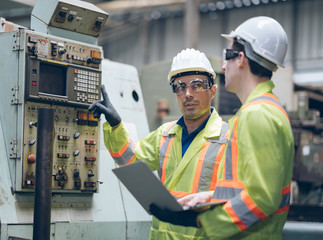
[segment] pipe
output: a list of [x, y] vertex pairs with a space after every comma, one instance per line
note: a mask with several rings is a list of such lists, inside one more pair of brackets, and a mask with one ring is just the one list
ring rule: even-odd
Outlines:
[[35, 183], [34, 204], [34, 219], [33, 236], [33, 240], [49, 240], [50, 238], [51, 209], [52, 181], [53, 150], [54, 130], [54, 123], [53, 118], [54, 114], [54, 110], [49, 108], [38, 108], [37, 131], [37, 139], [36, 162], [36, 179]]

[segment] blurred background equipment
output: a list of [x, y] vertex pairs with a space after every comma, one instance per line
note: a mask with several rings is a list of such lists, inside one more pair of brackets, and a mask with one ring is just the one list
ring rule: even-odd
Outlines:
[[[100, 128], [102, 121], [98, 122], [86, 113], [88, 95], [80, 89], [78, 100], [65, 89], [52, 87], [31, 92], [33, 81], [42, 74], [48, 82], [54, 73], [62, 75], [56, 84], [72, 83], [81, 88], [87, 72], [99, 74], [99, 82], [105, 83], [110, 98], [128, 127], [134, 139], [142, 137], [165, 121], [176, 119], [181, 115], [166, 78], [174, 55], [187, 47], [194, 47], [206, 53], [217, 75], [216, 81], [218, 88], [213, 104], [225, 121], [239, 109], [240, 103], [236, 96], [224, 90], [224, 76], [221, 69], [222, 50], [229, 44], [220, 37], [220, 33], [228, 33], [244, 20], [254, 16], [269, 16], [278, 20], [287, 32], [289, 45], [286, 60], [286, 68], [274, 72], [273, 81], [277, 87], [275, 91], [289, 115], [295, 136], [295, 163], [290, 212], [285, 226], [283, 239], [323, 239], [322, 175], [323, 137], [322, 125], [323, 67], [322, 24], [321, 10], [323, 6], [322, 0], [202, 0], [198, 1], [172, 0], [123, 0], [53, 1], [49, 4], [34, 0], [2, 0], [0, 6], [0, 32], [13, 32], [0, 34], [0, 62], [2, 76], [1, 105], [0, 151], [1, 155], [0, 186], [4, 193], [0, 199], [4, 204], [0, 206], [1, 224], [1, 240], [11, 237], [31, 238], [32, 185], [28, 189], [25, 183], [32, 184], [35, 176], [31, 174], [36, 158], [35, 154], [36, 108], [42, 106], [55, 108], [56, 147], [61, 146], [58, 157], [56, 151], [54, 161], [70, 163], [67, 169], [55, 168], [53, 179], [52, 225], [53, 239], [63, 239], [75, 232], [75, 239], [98, 239], [102, 236], [108, 236], [112, 239], [137, 239], [146, 239], [150, 226], [150, 218], [110, 173], [114, 164], [103, 144]], [[98, 150], [96, 161], [87, 161], [88, 165], [93, 166], [90, 172], [86, 172], [86, 166], [73, 165], [73, 159], [82, 159], [88, 148]], [[84, 177], [104, 183], [99, 186], [84, 189]], [[166, 110], [157, 106], [167, 98], [169, 107], [168, 114], [157, 115], [159, 110]], [[92, 28], [85, 29], [84, 19], [91, 22]], [[85, 140], [97, 141], [96, 145], [85, 145]], [[48, 49], [47, 57], [43, 55], [47, 45]], [[74, 74], [78, 82], [71, 82]], [[73, 73], [73, 68], [82, 72]], [[64, 24], [58, 23], [65, 18]], [[61, 91], [67, 91], [65, 96]]]

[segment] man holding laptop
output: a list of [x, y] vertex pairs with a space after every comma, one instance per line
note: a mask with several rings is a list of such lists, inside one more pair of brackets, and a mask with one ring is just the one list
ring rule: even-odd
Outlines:
[[[230, 140], [227, 145], [217, 173], [216, 186], [212, 200], [226, 200], [225, 204], [201, 212], [185, 211], [171, 211], [152, 204], [150, 212], [159, 219], [170, 223], [187, 226], [198, 226], [204, 229], [209, 239], [260, 240], [280, 240], [289, 209], [290, 189], [293, 169], [294, 151], [294, 141], [291, 126], [287, 115], [277, 98], [273, 93], [274, 83], [270, 80], [274, 71], [283, 64], [287, 49], [287, 37], [285, 31], [277, 21], [268, 17], [261, 16], [249, 19], [228, 35], [221, 35], [231, 41], [228, 48], [224, 50], [223, 69], [225, 73], [225, 86], [228, 91], [235, 93], [243, 104], [237, 113], [229, 120], [230, 132]], [[212, 198], [206, 193], [197, 193], [180, 199], [181, 204], [188, 205], [206, 202]]]
[[[183, 116], [179, 120], [164, 124], [141, 140], [135, 145], [132, 141], [119, 115], [111, 103], [104, 87], [101, 86], [103, 100], [96, 101], [89, 107], [89, 111], [94, 111], [94, 116], [98, 118], [104, 113], [107, 122], [103, 126], [105, 145], [118, 165], [123, 166], [142, 159], [152, 170], [157, 170], [160, 180], [175, 198], [180, 198], [190, 194], [205, 191], [213, 191], [219, 162], [222, 156], [226, 141], [225, 136], [229, 126], [224, 123], [216, 111], [210, 104], [216, 93], [214, 82], [216, 75], [204, 53], [193, 49], [187, 49], [182, 51], [174, 57], [168, 79]], [[154, 216], [149, 239], [183, 239], [200, 240], [206, 237], [204, 230], [193, 227], [178, 226], [160, 221]]]

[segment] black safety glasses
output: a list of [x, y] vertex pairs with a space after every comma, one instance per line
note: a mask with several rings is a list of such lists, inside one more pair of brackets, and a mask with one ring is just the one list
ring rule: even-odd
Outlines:
[[239, 51], [231, 49], [224, 49], [223, 52], [223, 60], [228, 60], [238, 57], [239, 53]]

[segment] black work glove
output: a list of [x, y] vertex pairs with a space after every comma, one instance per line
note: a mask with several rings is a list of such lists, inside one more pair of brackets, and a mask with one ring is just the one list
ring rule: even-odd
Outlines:
[[192, 210], [189, 210], [176, 212], [165, 209], [160, 208], [156, 205], [152, 203], [150, 206], [150, 209], [149, 209], [152, 214], [153, 215], [160, 220], [166, 222], [176, 225], [187, 226], [197, 227], [197, 215], [200, 213]]
[[104, 85], [101, 85], [101, 91], [103, 98], [103, 100], [98, 100], [91, 104], [91, 105], [88, 110], [90, 111], [90, 112], [94, 110], [93, 116], [96, 118], [100, 118], [100, 115], [103, 114], [105, 115], [106, 120], [112, 127], [117, 125], [121, 122], [121, 118], [113, 106], [110, 101]]

